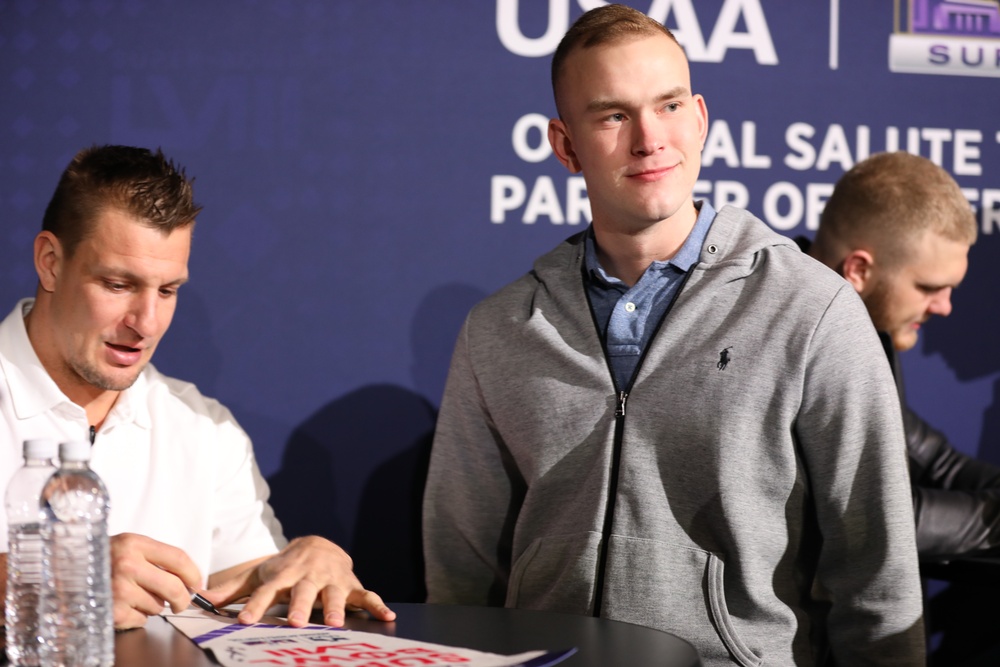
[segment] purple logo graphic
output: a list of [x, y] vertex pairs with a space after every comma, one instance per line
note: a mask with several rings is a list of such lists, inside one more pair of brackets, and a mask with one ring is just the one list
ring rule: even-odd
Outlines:
[[895, 19], [894, 34], [890, 35], [889, 66], [892, 72], [1000, 77], [1000, 0], [895, 0]]
[[902, 12], [896, 11], [900, 20], [895, 32], [927, 35], [942, 34], [961, 36], [1000, 37], [1000, 3], [996, 0], [908, 0]]

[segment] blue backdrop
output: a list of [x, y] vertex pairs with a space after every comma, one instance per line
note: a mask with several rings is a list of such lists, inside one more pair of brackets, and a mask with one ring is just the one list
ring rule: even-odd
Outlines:
[[[420, 564], [416, 522], [423, 467], [455, 334], [469, 306], [529, 269], [533, 259], [587, 223], [586, 191], [549, 153], [542, 129], [552, 111], [548, 58], [568, 24], [598, 0], [300, 0], [170, 3], [142, 0], [0, 0], [0, 304], [35, 292], [30, 246], [59, 173], [77, 149], [97, 142], [160, 146], [196, 177], [196, 198], [205, 207], [196, 229], [190, 284], [184, 287], [174, 322], [154, 361], [161, 370], [196, 383], [229, 406], [252, 437], [276, 507], [290, 535], [319, 531], [350, 549], [365, 584], [396, 600], [420, 598]], [[903, 356], [911, 404], [964, 450], [1000, 464], [1000, 346], [995, 344], [1000, 218], [1000, 6], [931, 0], [639, 0], [630, 3], [673, 28], [692, 60], [693, 88], [705, 96], [712, 123], [698, 191], [716, 203], [740, 203], [788, 235], [812, 233], [825, 198], [840, 174], [870, 152], [899, 148], [930, 157], [954, 174], [976, 207], [982, 231], [950, 319], [930, 322], [917, 349]]]

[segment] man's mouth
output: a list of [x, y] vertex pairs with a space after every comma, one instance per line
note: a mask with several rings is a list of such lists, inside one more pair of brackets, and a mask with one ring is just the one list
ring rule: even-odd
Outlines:
[[106, 357], [109, 363], [119, 366], [131, 366], [139, 362], [142, 356], [143, 350], [140, 348], [106, 342]]
[[630, 174], [629, 177], [636, 180], [650, 182], [658, 180], [671, 172], [675, 168], [672, 166], [666, 166], [652, 169], [648, 169]]

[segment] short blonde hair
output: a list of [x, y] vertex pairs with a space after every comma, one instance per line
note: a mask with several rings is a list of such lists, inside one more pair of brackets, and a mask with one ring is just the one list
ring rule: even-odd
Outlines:
[[813, 247], [813, 254], [825, 262], [838, 261], [843, 257], [832, 257], [838, 247], [846, 252], [859, 247], [866, 247], [877, 253], [882, 263], [895, 266], [905, 259], [909, 244], [928, 230], [951, 240], [973, 245], [977, 235], [976, 219], [967, 200], [955, 180], [943, 169], [925, 158], [900, 151], [875, 154], [857, 164], [840, 179], [826, 204]]
[[660, 35], [664, 35], [679, 45], [673, 33], [660, 23], [637, 10], [620, 4], [612, 4], [589, 10], [578, 18], [563, 37], [553, 55], [551, 66], [551, 80], [557, 108], [559, 104], [558, 85], [562, 77], [565, 61], [570, 53], [577, 48], [588, 48], [621, 40]]

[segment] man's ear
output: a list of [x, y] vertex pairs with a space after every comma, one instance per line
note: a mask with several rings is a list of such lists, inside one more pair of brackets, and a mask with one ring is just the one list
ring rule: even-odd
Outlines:
[[866, 288], [870, 283], [874, 266], [874, 258], [870, 251], [862, 249], [856, 249], [849, 252], [844, 258], [840, 267], [841, 274], [855, 289], [860, 294], [865, 293]]
[[707, 105], [702, 95], [696, 93], [692, 98], [696, 106], [696, 114], [698, 118], [699, 126], [700, 149], [703, 150], [707, 137], [709, 125], [709, 118], [707, 109]]
[[48, 231], [41, 231], [34, 240], [34, 262], [41, 288], [47, 292], [53, 292], [58, 277], [62, 269], [64, 254], [60, 241], [54, 234]]
[[553, 151], [557, 158], [570, 172], [575, 174], [581, 172], [581, 166], [574, 150], [567, 126], [560, 118], [550, 119], [548, 130], [548, 138]]

